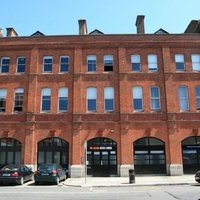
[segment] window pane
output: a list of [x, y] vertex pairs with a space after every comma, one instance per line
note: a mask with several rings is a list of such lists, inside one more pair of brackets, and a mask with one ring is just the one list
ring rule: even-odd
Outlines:
[[200, 107], [200, 86], [198, 86], [195, 88], [196, 96], [196, 106], [199, 111]]
[[67, 56], [61, 56], [60, 59], [60, 72], [65, 72], [69, 71], [69, 57]]
[[1, 71], [2, 73], [6, 73], [10, 71], [9, 70], [10, 58], [2, 58], [1, 63]]
[[87, 60], [88, 70], [87, 68], [88, 72], [96, 71], [96, 56], [94, 55], [89, 55], [91, 56], [87, 56]]
[[157, 87], [151, 87], [151, 109], [154, 110], [160, 110], [160, 95], [159, 88]]
[[96, 99], [88, 99], [88, 111], [96, 111]]
[[113, 99], [105, 99], [105, 110], [108, 111], [113, 111], [114, 109], [114, 103]]
[[97, 89], [95, 88], [87, 88], [87, 99], [96, 99], [97, 97]]
[[155, 55], [148, 55], [148, 66], [150, 71], [157, 71], [157, 56]]
[[192, 63], [192, 67], [194, 71], [200, 71], [200, 55], [198, 54], [193, 54], [192, 56], [191, 54]]
[[189, 110], [189, 106], [188, 97], [187, 87], [179, 87], [179, 104], [180, 110], [184, 111], [188, 111]]
[[24, 57], [19, 57], [17, 61], [17, 72], [20, 73], [25, 72], [26, 58]]
[[132, 55], [131, 57], [132, 71], [140, 71], [140, 61], [141, 63], [140, 59], [140, 55]]
[[52, 72], [52, 61], [53, 61], [52, 57], [44, 57], [43, 62], [44, 72]]

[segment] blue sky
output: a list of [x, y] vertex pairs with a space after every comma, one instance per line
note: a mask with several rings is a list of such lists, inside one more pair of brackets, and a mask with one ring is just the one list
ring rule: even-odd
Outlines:
[[3, 30], [6, 36], [6, 27], [13, 27], [20, 36], [28, 36], [38, 30], [47, 35], [69, 35], [78, 34], [78, 19], [86, 19], [89, 33], [90, 32], [97, 29], [107, 34], [135, 34], [136, 32], [135, 22], [137, 15], [145, 15], [145, 33], [154, 33], [160, 28], [162, 28], [170, 33], [183, 33], [190, 21], [194, 19], [199, 20], [200, 18], [199, 10], [200, 6], [200, 0], [1, 0], [0, 9], [1, 7], [0, 18], [0, 26]]

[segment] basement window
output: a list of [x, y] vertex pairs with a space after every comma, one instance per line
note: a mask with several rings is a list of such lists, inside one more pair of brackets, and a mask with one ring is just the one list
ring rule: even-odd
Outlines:
[[113, 71], [113, 56], [111, 55], [105, 55], [104, 58], [104, 71], [106, 72]]

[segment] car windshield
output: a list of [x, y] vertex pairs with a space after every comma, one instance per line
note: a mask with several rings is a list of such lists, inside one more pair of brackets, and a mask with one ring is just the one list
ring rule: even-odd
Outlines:
[[20, 169], [16, 166], [6, 166], [2, 168], [2, 170], [9, 171], [14, 171]]
[[54, 168], [54, 166], [48, 165], [42, 165], [40, 166], [39, 166], [38, 170], [53, 170]]

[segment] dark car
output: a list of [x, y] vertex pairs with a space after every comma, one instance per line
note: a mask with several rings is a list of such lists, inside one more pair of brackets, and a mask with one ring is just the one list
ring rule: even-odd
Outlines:
[[21, 164], [9, 164], [5, 166], [0, 170], [0, 184], [15, 183], [22, 185], [23, 185], [23, 183], [34, 179], [34, 172], [25, 165]]
[[53, 183], [58, 185], [60, 181], [65, 180], [66, 180], [66, 172], [63, 168], [63, 167], [57, 164], [41, 164], [38, 166], [38, 170], [36, 171], [34, 176], [35, 182], [36, 185], [40, 183]]
[[196, 182], [200, 183], [200, 171], [197, 171], [195, 174], [195, 178]]

